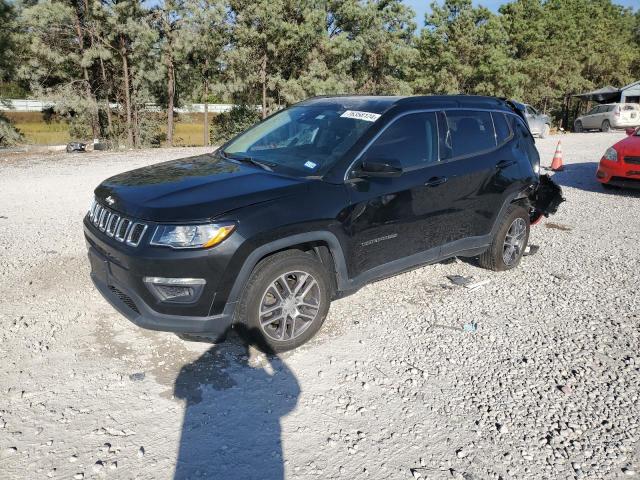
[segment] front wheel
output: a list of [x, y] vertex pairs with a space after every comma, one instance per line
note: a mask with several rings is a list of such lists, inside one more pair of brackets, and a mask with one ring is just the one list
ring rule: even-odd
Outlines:
[[281, 352], [293, 349], [308, 341], [321, 327], [329, 310], [331, 294], [331, 284], [326, 270], [323, 265], [314, 255], [297, 250], [291, 250], [275, 254], [259, 262], [250, 276], [237, 309], [237, 320], [247, 332], [249, 340], [265, 352]]
[[479, 257], [479, 264], [485, 268], [496, 271], [505, 271], [515, 268], [519, 264], [528, 242], [530, 227], [529, 215], [526, 209], [518, 205], [511, 204], [502, 220], [489, 248]]

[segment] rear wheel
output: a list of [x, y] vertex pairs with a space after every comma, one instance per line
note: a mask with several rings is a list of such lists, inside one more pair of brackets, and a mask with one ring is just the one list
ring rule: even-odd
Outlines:
[[604, 120], [601, 126], [601, 131], [604, 132], [609, 132], [611, 129], [610, 123], [608, 120]]
[[576, 133], [580, 133], [583, 132], [583, 126], [581, 121], [576, 121], [574, 125], [574, 130]]
[[490, 246], [479, 258], [479, 264], [485, 268], [496, 271], [503, 271], [512, 269], [518, 266], [528, 242], [530, 223], [528, 211], [524, 208], [514, 204], [509, 207], [496, 233]]
[[249, 336], [248, 340], [266, 352], [280, 352], [296, 348], [310, 339], [321, 328], [330, 307], [331, 285], [327, 272], [322, 263], [312, 255], [298, 250], [291, 250], [275, 254], [259, 262], [250, 276], [238, 306], [237, 319], [243, 326]]

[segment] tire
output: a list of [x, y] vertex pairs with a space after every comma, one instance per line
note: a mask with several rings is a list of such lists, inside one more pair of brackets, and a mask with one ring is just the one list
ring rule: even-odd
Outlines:
[[608, 120], [604, 120], [601, 126], [601, 131], [604, 132], [609, 132], [611, 129], [610, 123]]
[[574, 131], [577, 133], [581, 133], [585, 130], [583, 130], [583, 126], [581, 121], [576, 121], [574, 125]]
[[613, 185], [606, 183], [601, 183], [602, 187], [606, 190], [615, 190], [619, 189], [619, 187], [615, 185]]
[[[313, 255], [297, 250], [289, 250], [272, 255], [259, 262], [248, 279], [236, 311], [236, 323], [243, 338], [267, 353], [287, 351], [298, 347], [311, 339], [321, 327], [328, 313], [332, 291], [330, 278], [323, 264]], [[299, 295], [292, 295], [290, 290], [297, 290]], [[300, 297], [304, 302], [300, 304]]]
[[550, 128], [549, 124], [545, 124], [542, 129], [540, 133], [540, 138], [542, 139], [546, 138], [549, 134], [550, 130]]
[[[517, 267], [527, 246], [530, 228], [529, 212], [521, 206], [512, 203], [507, 210], [494, 237], [490, 246], [479, 258], [479, 264], [484, 268], [495, 271], [505, 271]], [[520, 228], [523, 232], [512, 238], [512, 242], [513, 250], [509, 251], [512, 258], [507, 261], [507, 234], [519, 231]]]

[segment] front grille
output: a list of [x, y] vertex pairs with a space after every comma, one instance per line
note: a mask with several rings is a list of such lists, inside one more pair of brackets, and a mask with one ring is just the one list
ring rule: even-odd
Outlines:
[[103, 232], [109, 237], [133, 247], [137, 247], [142, 239], [148, 227], [147, 224], [124, 217], [95, 201], [94, 202], [88, 214], [89, 220], [99, 231]]
[[133, 300], [127, 295], [123, 292], [117, 288], [113, 286], [109, 286], [109, 289], [127, 306], [136, 313], [140, 314], [139, 310]]
[[624, 162], [628, 164], [640, 164], [640, 156], [625, 156], [624, 158]]

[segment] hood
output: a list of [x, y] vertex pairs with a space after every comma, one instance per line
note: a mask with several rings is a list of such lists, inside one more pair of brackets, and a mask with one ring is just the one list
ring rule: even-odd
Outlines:
[[123, 214], [139, 219], [160, 222], [178, 222], [206, 220], [236, 209], [290, 195], [305, 189], [308, 180], [289, 177], [262, 170], [254, 166], [238, 164], [222, 159], [211, 153], [193, 157], [166, 162], [141, 168], [120, 174], [106, 180], [94, 191], [98, 201]]
[[640, 136], [634, 135], [627, 136], [627, 137], [613, 145], [616, 151], [623, 156], [627, 155], [632, 156], [640, 156]]

